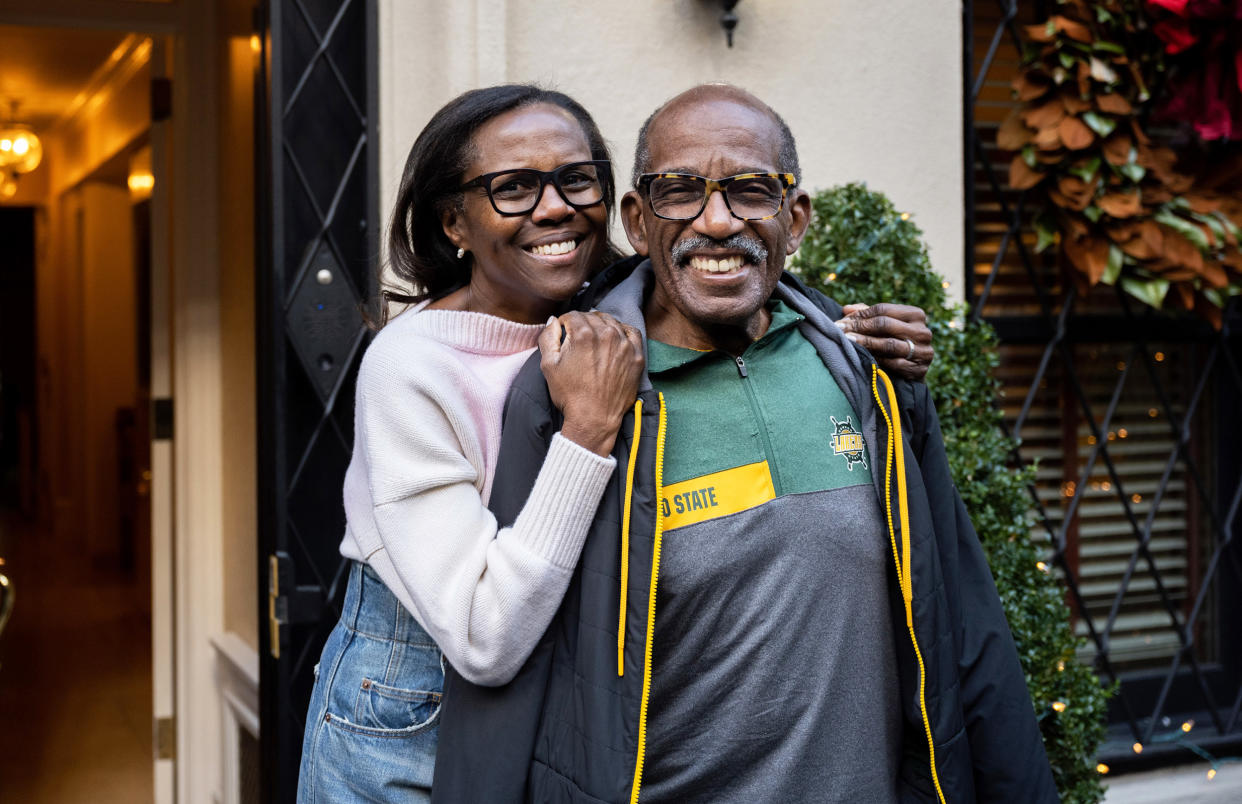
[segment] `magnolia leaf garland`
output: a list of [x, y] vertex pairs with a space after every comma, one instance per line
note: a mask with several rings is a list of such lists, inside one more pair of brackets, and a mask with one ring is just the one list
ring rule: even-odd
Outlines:
[[1160, 71], [1163, 55], [1138, 0], [1057, 0], [1057, 12], [1044, 23], [1025, 27], [1027, 45], [1021, 74], [1012, 82], [1015, 95], [1023, 103], [999, 126], [997, 147], [1014, 152], [1009, 169], [1009, 185], [1018, 190], [1032, 189], [1046, 200], [1044, 211], [1036, 218], [1037, 251], [1057, 246], [1081, 293], [1101, 283], [1115, 285], [1152, 307], [1176, 307], [1197, 312], [1219, 328], [1224, 302], [1242, 292], [1242, 252], [1239, 248], [1242, 199], [1213, 187], [1179, 165], [1178, 153], [1151, 140], [1141, 123], [1143, 111], [1154, 102], [1149, 88]]

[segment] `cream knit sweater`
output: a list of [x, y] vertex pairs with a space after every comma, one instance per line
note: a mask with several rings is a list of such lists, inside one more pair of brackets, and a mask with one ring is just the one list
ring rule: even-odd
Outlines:
[[343, 487], [347, 527], [340, 549], [343, 556], [368, 563], [436, 642], [457, 671], [474, 684], [499, 685], [511, 680], [533, 649], [560, 604], [615, 460], [602, 457], [557, 434], [524, 508], [511, 528], [501, 529], [486, 506], [497, 461], [504, 400], [515, 375], [533, 351], [543, 325], [526, 325], [479, 313], [416, 308], [397, 317], [377, 335], [363, 358], [356, 389], [355, 444]]

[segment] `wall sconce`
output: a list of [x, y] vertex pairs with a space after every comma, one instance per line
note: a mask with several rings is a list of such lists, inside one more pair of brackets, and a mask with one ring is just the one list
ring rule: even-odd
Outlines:
[[718, 3], [721, 7], [722, 11], [719, 19], [721, 27], [725, 30], [726, 36], [727, 46], [732, 49], [733, 43], [733, 32], [737, 25], [738, 21], [738, 16], [732, 11], [740, 0], [718, 0]]

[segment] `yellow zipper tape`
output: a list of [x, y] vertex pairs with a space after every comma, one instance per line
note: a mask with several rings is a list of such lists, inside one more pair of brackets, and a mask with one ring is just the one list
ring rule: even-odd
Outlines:
[[644, 669], [636, 760], [630, 800], [631, 804], [637, 804], [640, 790], [645, 757], [648, 710], [649, 705], [657, 587], [662, 541], [663, 520], [662, 509], [658, 502], [662, 493], [662, 482], [666, 421], [664, 399], [661, 392], [659, 399], [655, 476], [656, 516], [648, 607], [647, 630], [644, 654]]
[[[903, 437], [898, 416], [898, 405], [894, 388], [886, 374], [872, 365], [872, 389], [877, 405], [887, 424], [889, 433], [885, 459], [885, 501], [888, 527], [906, 612], [907, 625], [919, 668], [919, 702], [929, 749], [929, 763], [932, 780], [941, 804], [947, 803], [939, 781], [934, 749], [934, 739], [927, 710], [925, 694], [925, 666], [914, 628], [912, 610], [912, 576], [910, 556], [910, 534], [908, 504], [908, 490], [905, 472]], [[902, 551], [898, 552], [896, 537], [893, 529], [891, 479], [894, 461], [897, 469], [899, 517], [902, 531]], [[892, 417], [885, 407], [880, 395], [877, 378], [883, 381]]]
[[633, 481], [640, 440], [641, 429], [642, 399], [637, 399], [634, 406], [634, 422], [631, 446], [628, 460], [622, 517], [619, 618], [617, 638], [617, 671], [619, 677], [624, 675], [624, 653], [626, 618], [628, 594], [629, 540]]

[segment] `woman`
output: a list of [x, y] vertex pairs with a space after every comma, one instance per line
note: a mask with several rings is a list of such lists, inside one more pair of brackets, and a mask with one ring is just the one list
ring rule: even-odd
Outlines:
[[[443, 107], [418, 137], [407, 160], [390, 234], [390, 259], [395, 272], [426, 292], [426, 299], [382, 328], [364, 356], [357, 384], [355, 448], [343, 487], [347, 526], [340, 552], [353, 561], [342, 617], [321, 654], [305, 735], [298, 801], [423, 800], [430, 786], [444, 660], [478, 684], [503, 684], [519, 669], [558, 606], [614, 461], [608, 456], [623, 416], [635, 398], [643, 351], [638, 336], [605, 316], [573, 312], [551, 319], [613, 253], [606, 235], [614, 194], [606, 145], [586, 110], [562, 93], [509, 85], [469, 92]], [[501, 531], [486, 506], [496, 457], [504, 398], [513, 378], [536, 345], [566, 420], [520, 520]]]
[[[615, 194], [607, 146], [587, 111], [562, 93], [526, 86], [501, 86], [467, 92], [442, 108], [415, 140], [405, 167], [390, 232], [390, 263], [398, 275], [426, 292], [419, 303], [383, 328], [364, 356], [357, 387], [354, 453], [344, 483], [347, 526], [340, 552], [353, 561], [342, 617], [324, 647], [307, 717], [298, 801], [428, 800], [445, 659], [471, 682], [496, 686], [513, 678], [544, 631], [562, 599], [591, 520], [615, 463], [609, 455], [623, 417], [635, 399], [644, 352], [636, 332], [599, 313], [562, 312], [588, 279], [617, 256], [606, 235]], [[496, 461], [503, 402], [511, 381], [537, 344], [550, 390], [565, 419], [515, 526], [501, 530], [486, 506]], [[908, 357], [906, 336], [929, 343], [926, 327], [892, 321], [897, 353]]]

